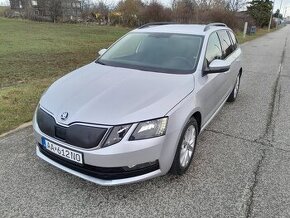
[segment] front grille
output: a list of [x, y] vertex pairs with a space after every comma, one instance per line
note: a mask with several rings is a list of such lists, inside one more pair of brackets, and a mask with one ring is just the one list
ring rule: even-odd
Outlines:
[[66, 160], [42, 148], [41, 144], [39, 144], [39, 146], [40, 152], [52, 160], [62, 165], [80, 173], [104, 180], [108, 180], [121, 179], [133, 177], [141, 175], [152, 172], [159, 169], [159, 165], [158, 161], [155, 161], [152, 165], [145, 167], [137, 169], [128, 170], [127, 167], [98, 167], [86, 164], [81, 165], [77, 165]]
[[61, 126], [56, 123], [54, 118], [50, 115], [40, 108], [38, 108], [37, 115], [37, 122], [39, 127], [42, 132], [51, 137], [55, 138], [72, 145], [77, 147], [89, 149], [98, 146], [105, 134], [107, 130], [107, 128], [94, 127], [77, 124], [66, 127]]
[[66, 132], [67, 128], [65, 127], [60, 126], [56, 125], [55, 128], [55, 137], [60, 139], [66, 141]]

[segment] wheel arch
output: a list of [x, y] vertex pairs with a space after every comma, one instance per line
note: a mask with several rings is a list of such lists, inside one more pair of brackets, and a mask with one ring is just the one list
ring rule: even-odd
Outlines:
[[198, 128], [198, 133], [200, 133], [202, 120], [202, 116], [200, 112], [198, 111], [197, 111], [193, 113], [191, 117], [191, 118], [195, 118], [196, 122], [197, 120]]

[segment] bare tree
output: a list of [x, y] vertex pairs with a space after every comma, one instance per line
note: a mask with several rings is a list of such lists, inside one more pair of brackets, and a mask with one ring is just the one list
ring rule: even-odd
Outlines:
[[102, 1], [100, 1], [95, 4], [94, 5], [92, 10], [94, 14], [95, 15], [98, 22], [101, 23], [108, 23], [109, 12], [109, 10], [110, 12], [109, 7], [106, 3], [101, 0]]
[[53, 22], [55, 22], [61, 17], [62, 17], [63, 12], [62, 9], [62, 4], [61, 0], [50, 0], [49, 2], [49, 6], [50, 16]]
[[91, 16], [90, 16], [92, 11], [93, 3], [92, 4], [91, 0], [82, 0], [81, 3], [82, 8], [82, 12], [81, 16], [83, 20], [84, 19], [86, 21], [87, 21], [91, 20]]
[[230, 10], [236, 12], [245, 8], [246, 10], [247, 1], [245, 0], [228, 0], [228, 6]]
[[152, 0], [149, 4], [145, 6], [140, 18], [142, 21], [142, 23], [154, 22], [167, 21], [171, 21], [172, 19], [172, 11], [168, 8], [166, 8], [160, 3], [156, 0]]
[[140, 0], [123, 0], [125, 1], [120, 0], [116, 7], [116, 11], [118, 11], [121, 13], [123, 24], [129, 26], [135, 26], [140, 25], [140, 18], [142, 11], [144, 8], [144, 3]]
[[195, 18], [194, 13], [194, 11], [197, 6], [196, 2], [193, 0], [173, 0], [172, 7], [174, 17], [177, 22], [185, 23], [189, 23], [194, 22]]

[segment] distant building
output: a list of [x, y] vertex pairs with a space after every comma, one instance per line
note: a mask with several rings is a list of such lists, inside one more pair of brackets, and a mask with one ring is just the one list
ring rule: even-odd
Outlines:
[[22, 10], [27, 7], [29, 7], [25, 4], [27, 4], [27, 1], [21, 0], [10, 0], [10, 5], [12, 10]]
[[[49, 17], [51, 14], [51, 5], [57, 0], [10, 0], [10, 3], [11, 9], [17, 11], [21, 13], [24, 13], [28, 11], [33, 15], [43, 17]], [[82, 11], [82, 1], [80, 0], [61, 0], [61, 8], [63, 20], [75, 20], [80, 18]]]
[[285, 21], [283, 19], [275, 17], [273, 17], [273, 21], [274, 21], [276, 25], [280, 25]]

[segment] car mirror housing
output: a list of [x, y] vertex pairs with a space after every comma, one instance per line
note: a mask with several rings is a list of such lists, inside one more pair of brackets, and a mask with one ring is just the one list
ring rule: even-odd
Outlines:
[[215, 59], [217, 60], [213, 60], [210, 64], [204, 71], [204, 75], [209, 74], [218, 73], [222, 73], [228, 71], [230, 69], [230, 65], [226, 62], [228, 61], [223, 60]]
[[101, 56], [108, 50], [104, 48], [102, 49], [97, 53], [100, 55]]

